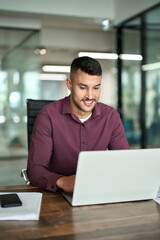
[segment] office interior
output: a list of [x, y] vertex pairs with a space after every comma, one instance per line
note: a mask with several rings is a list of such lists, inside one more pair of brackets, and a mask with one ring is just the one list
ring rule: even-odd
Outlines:
[[[84, 4], [79, 5], [77, 2], [69, 1], [69, 6], [66, 7], [64, 2], [52, 1], [56, 4], [53, 6], [50, 1], [46, 1], [47, 9], [43, 5], [42, 1], [33, 0], [31, 4], [34, 7], [25, 7], [25, 1], [21, 1], [20, 6], [18, 0], [13, 3], [9, 0], [5, 1], [0, 1], [0, 97], [0, 185], [9, 185], [24, 184], [24, 180], [20, 177], [20, 172], [22, 168], [26, 167], [28, 154], [27, 137], [27, 126], [26, 99], [38, 99], [57, 100], [64, 97], [69, 94], [66, 85], [65, 80], [69, 75], [68, 67], [74, 58], [91, 53], [101, 53], [101, 57], [95, 56], [102, 66], [103, 75], [102, 78], [102, 87], [100, 101], [113, 107], [120, 113], [128, 141], [131, 149], [150, 148], [160, 148], [160, 142], [160, 32], [160, 5], [159, 1], [136, 1], [138, 5], [132, 6], [134, 1], [118, 0], [110, 0], [92, 1], [88, 0], [87, 4], [92, 6], [86, 11], [78, 11], [78, 9], [82, 10]], [[58, 70], [47, 69], [47, 66], [66, 66], [67, 68], [61, 72]], [[65, 12], [65, 7], [68, 12]], [[100, 12], [98, 16], [98, 9]]]

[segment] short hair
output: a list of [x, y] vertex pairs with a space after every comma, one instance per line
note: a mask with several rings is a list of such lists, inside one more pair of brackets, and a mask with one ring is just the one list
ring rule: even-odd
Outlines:
[[96, 75], [100, 76], [102, 75], [102, 71], [100, 63], [96, 60], [92, 58], [85, 56], [83, 57], [81, 57], [74, 59], [71, 65], [70, 77], [72, 78], [72, 75], [77, 72], [78, 68], [79, 69], [84, 72], [89, 74], [90, 75]]

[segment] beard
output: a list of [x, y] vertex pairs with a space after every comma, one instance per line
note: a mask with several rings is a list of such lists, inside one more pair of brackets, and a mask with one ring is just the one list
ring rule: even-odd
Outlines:
[[[85, 112], [91, 112], [95, 106], [97, 102], [97, 100], [95, 99], [84, 98], [78, 101], [74, 98], [74, 94], [72, 97], [72, 100], [74, 104], [80, 111]], [[89, 106], [87, 110], [87, 106], [84, 106], [83, 103], [84, 101], [89, 101], [93, 102], [90, 108]]]

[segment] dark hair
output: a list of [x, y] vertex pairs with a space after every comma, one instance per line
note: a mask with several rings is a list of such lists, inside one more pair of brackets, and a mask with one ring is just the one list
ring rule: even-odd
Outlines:
[[102, 75], [102, 71], [100, 63], [96, 60], [92, 58], [85, 56], [83, 57], [81, 57], [74, 59], [71, 65], [71, 77], [72, 79], [72, 74], [76, 73], [78, 69], [79, 69], [84, 72], [89, 74], [90, 75], [96, 75], [100, 76]]

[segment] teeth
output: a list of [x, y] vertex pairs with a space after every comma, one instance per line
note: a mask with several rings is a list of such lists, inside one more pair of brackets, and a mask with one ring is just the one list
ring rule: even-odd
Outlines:
[[84, 102], [90, 103], [93, 101], [86, 101]]

